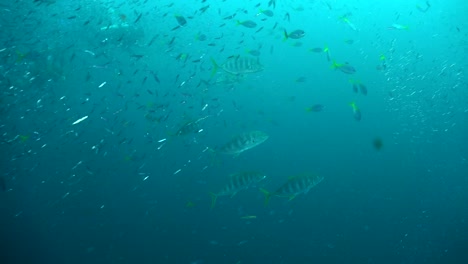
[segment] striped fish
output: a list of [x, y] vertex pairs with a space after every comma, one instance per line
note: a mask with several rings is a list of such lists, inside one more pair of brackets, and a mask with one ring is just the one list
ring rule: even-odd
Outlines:
[[214, 207], [218, 196], [228, 196], [232, 197], [238, 192], [246, 189], [266, 178], [266, 177], [263, 173], [256, 171], [244, 171], [246, 172], [241, 172], [230, 175], [229, 181], [220, 192], [216, 193], [210, 193], [212, 198], [212, 202], [211, 207], [212, 209]]
[[225, 72], [236, 75], [251, 73], [255, 73], [263, 70], [265, 68], [259, 63], [259, 58], [249, 57], [243, 57], [239, 55], [238, 56], [234, 56], [227, 59], [222, 65], [218, 65], [212, 57], [211, 60], [213, 65], [212, 76], [216, 73], [219, 68], [223, 69]]
[[289, 177], [288, 181], [284, 184], [278, 189], [274, 192], [270, 192], [264, 189], [259, 189], [264, 193], [265, 197], [265, 205], [268, 205], [269, 201], [272, 196], [284, 197], [288, 197], [289, 201], [293, 199], [298, 195], [302, 193], [306, 194], [310, 189], [319, 183], [323, 180], [323, 176], [308, 173], [304, 173], [295, 176]]
[[252, 132], [243, 133], [236, 136], [224, 145], [218, 150], [221, 153], [228, 154], [236, 156], [240, 154], [245, 151], [255, 147], [267, 140], [269, 136], [265, 133], [260, 131], [250, 131]]

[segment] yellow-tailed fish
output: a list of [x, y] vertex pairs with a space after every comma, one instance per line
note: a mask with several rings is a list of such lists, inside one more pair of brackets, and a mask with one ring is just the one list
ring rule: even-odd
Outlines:
[[211, 76], [213, 76], [218, 70], [220, 68], [226, 72], [232, 74], [237, 75], [251, 73], [255, 73], [263, 70], [264, 68], [260, 62], [258, 56], [257, 58], [248, 56], [242, 56], [238, 55], [236, 56], [232, 56], [227, 59], [224, 63], [220, 65], [212, 58], [211, 59], [212, 65], [213, 63], [213, 68]]
[[234, 137], [220, 148], [217, 152], [236, 156], [247, 150], [251, 149], [261, 144], [266, 141], [269, 137], [267, 134], [261, 131], [250, 131], [252, 132], [242, 133]]
[[312, 188], [322, 181], [325, 177], [315, 174], [308, 173], [305, 173], [289, 177], [287, 182], [283, 184], [280, 188], [273, 192], [270, 192], [264, 189], [260, 189], [265, 196], [265, 205], [268, 205], [270, 198], [274, 196], [285, 197], [289, 198], [289, 201], [293, 199], [298, 195], [303, 193], [305, 194]]
[[214, 208], [216, 201], [219, 196], [228, 196], [232, 197], [240, 191], [248, 188], [254, 185], [267, 177], [262, 172], [254, 171], [245, 171], [230, 175], [228, 183], [224, 187], [220, 192], [216, 193], [210, 193], [212, 199], [211, 208]]
[[361, 112], [360, 110], [357, 106], [355, 102], [351, 102], [349, 105], [352, 107], [354, 119], [357, 121], [360, 121], [361, 119]]

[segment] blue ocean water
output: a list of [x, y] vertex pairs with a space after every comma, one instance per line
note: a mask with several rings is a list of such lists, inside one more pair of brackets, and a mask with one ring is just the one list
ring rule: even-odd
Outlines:
[[[240, 264], [257, 263], [468, 263], [468, 83], [466, 77], [468, 46], [467, 2], [458, 0], [379, 1], [297, 0], [218, 1], [210, 0], [182, 1], [33, 0], [27, 1], [7, 1], [0, 3], [0, 50], [1, 88], [0, 263], [176, 263], [199, 264], [222, 263]], [[231, 196], [219, 196], [213, 208], [210, 193], [221, 192], [232, 174], [244, 171], [262, 171], [266, 179]], [[272, 197], [266, 206], [261, 188], [273, 192], [301, 173], [316, 173], [325, 179], [302, 194], [308, 186], [295, 185], [297, 197]], [[223, 145], [253, 130], [267, 133], [268, 140], [250, 149], [238, 138], [239, 155], [222, 154]]]

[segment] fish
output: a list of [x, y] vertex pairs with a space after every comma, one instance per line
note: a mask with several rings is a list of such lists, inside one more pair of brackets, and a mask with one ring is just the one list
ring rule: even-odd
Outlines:
[[257, 25], [254, 21], [250, 20], [242, 21], [242, 22], [238, 20], [236, 21], [237, 25], [241, 25], [248, 28], [255, 28]]
[[409, 26], [405, 25], [397, 24], [396, 23], [392, 24], [392, 25], [388, 27], [388, 29], [393, 30], [409, 30]]
[[222, 65], [218, 65], [212, 57], [211, 60], [213, 65], [212, 76], [217, 72], [218, 68], [222, 69], [226, 72], [236, 75], [250, 73], [255, 73], [263, 70], [265, 68], [259, 63], [259, 58], [249, 57], [250, 56], [245, 57], [239, 56], [233, 56], [228, 58]]
[[199, 131], [199, 129], [200, 129], [197, 121], [187, 121], [181, 125], [180, 128], [172, 135], [179, 136], [184, 136], [189, 134], [193, 134]]
[[37, 3], [38, 6], [43, 3], [47, 5], [48, 6], [52, 4], [56, 3], [56, 0], [34, 0], [33, 3]]
[[258, 15], [261, 14], [265, 15], [269, 17], [273, 17], [274, 14], [273, 11], [269, 10], [263, 10], [261, 8], [258, 14]]
[[372, 144], [377, 151], [379, 151], [383, 146], [383, 141], [380, 137], [376, 137], [372, 142]]
[[357, 121], [360, 121], [362, 116], [361, 117], [361, 112], [359, 108], [357, 106], [355, 102], [351, 102], [349, 105], [352, 107], [354, 119]]
[[233, 19], [236, 15], [236, 13], [234, 13], [234, 14], [223, 18], [223, 20], [228, 20]]
[[350, 79], [349, 81], [352, 85], [353, 91], [354, 93], [358, 93], [360, 91], [362, 95], [367, 95], [368, 93], [367, 87], [359, 80], [355, 79]]
[[247, 216], [242, 216], [241, 219], [245, 219], [246, 220], [251, 219], [255, 219], [258, 217], [255, 215], [245, 215]]
[[270, 192], [266, 190], [261, 188], [260, 190], [265, 196], [265, 205], [268, 205], [271, 197], [275, 196], [282, 197], [288, 197], [290, 202], [293, 199], [298, 195], [303, 193], [306, 194], [312, 188], [322, 181], [324, 177], [320, 175], [309, 173], [303, 173], [298, 175], [289, 177], [287, 182], [286, 182], [274, 192]]
[[4, 193], [7, 189], [6, 181], [4, 177], [0, 177], [0, 188]]
[[425, 13], [428, 11], [431, 6], [429, 2], [430, 1], [426, 1], [426, 6], [424, 9], [422, 6], [418, 5], [416, 6], [419, 11]]
[[367, 95], [368, 91], [367, 92], [367, 88], [364, 84], [360, 83], [359, 82], [359, 86], [361, 94], [366, 95]]
[[195, 37], [196, 40], [200, 41], [204, 41], [208, 38], [207, 37], [206, 35], [202, 33], [198, 33]]
[[352, 30], [357, 31], [358, 31], [355, 25], [348, 19], [347, 15], [343, 15], [345, 16], [340, 17], [340, 21], [341, 20], [347, 24]]
[[261, 144], [266, 141], [269, 137], [267, 134], [261, 131], [250, 131], [252, 132], [241, 133], [234, 137], [228, 142], [221, 147], [218, 152], [231, 155], [237, 156], [244, 152], [257, 146]]
[[324, 105], [319, 104], [315, 104], [307, 108], [306, 109], [307, 112], [320, 112], [324, 109]]
[[284, 40], [287, 40], [288, 38], [295, 39], [299, 39], [305, 36], [305, 32], [302, 30], [295, 30], [288, 34], [286, 30], [284, 30]]
[[326, 53], [327, 57], [327, 61], [330, 62], [331, 58], [330, 57], [330, 52], [328, 46], [325, 46], [324, 50], [322, 51]]
[[325, 51], [324, 50], [323, 48], [320, 48], [316, 47], [318, 48], [313, 48], [309, 49], [309, 51], [317, 53], [321, 53]]
[[300, 83], [306, 82], [307, 78], [303, 76], [299, 77], [295, 80], [295, 82]]
[[342, 72], [346, 74], [354, 74], [356, 71], [356, 69], [348, 63], [347, 62], [343, 64], [336, 63], [334, 60], [333, 63], [331, 67], [333, 69], [338, 69]]
[[246, 53], [248, 53], [248, 54], [256, 57], [260, 56], [261, 52], [260, 54], [260, 50], [252, 49], [254, 50], [248, 49], [246, 49]]
[[212, 199], [211, 208], [214, 208], [216, 201], [219, 196], [230, 196], [231, 198], [237, 194], [238, 192], [246, 189], [252, 186], [266, 178], [266, 176], [264, 173], [256, 171], [245, 171], [236, 173], [229, 176], [229, 180], [227, 184], [223, 188], [220, 192], [216, 193], [210, 193]]
[[210, 6], [211, 5], [206, 5], [208, 6], [205, 6], [199, 9], [200, 12], [202, 13], [206, 12], [206, 11]]
[[268, 7], [272, 6], [273, 8], [273, 10], [276, 6], [276, 0], [269, 0], [268, 5]]
[[137, 23], [141, 18], [143, 14], [144, 13], [140, 13], [136, 19], [135, 19], [134, 23]]
[[182, 27], [186, 25], [187, 23], [186, 19], [183, 16], [179, 15], [174, 15], [179, 25], [180, 26]]

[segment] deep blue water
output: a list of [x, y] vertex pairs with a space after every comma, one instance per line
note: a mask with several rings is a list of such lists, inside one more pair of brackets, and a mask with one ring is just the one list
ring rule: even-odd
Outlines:
[[[308, 263], [468, 263], [468, 82], [466, 78], [468, 43], [467, 2], [459, 0], [400, 1], [267, 1], [161, 1], [67, 1], [31, 0], [0, 3], [0, 51], [1, 87], [0, 263], [185, 263], [189, 264]], [[260, 187], [274, 192], [292, 176], [306, 172], [321, 174], [325, 179], [306, 193], [291, 199], [274, 196], [266, 207]], [[219, 196], [213, 209], [209, 192], [218, 193], [228, 182], [230, 174], [251, 170], [263, 171], [267, 179], [231, 197]], [[221, 147], [237, 135], [256, 130], [269, 134], [267, 141], [236, 156], [221, 154]], [[238, 56], [264, 68], [260, 71], [231, 75], [225, 71], [224, 63]], [[303, 30], [306, 34], [294, 40], [294, 30]], [[359, 87], [360, 83], [367, 88], [367, 96]], [[214, 73], [212, 59], [220, 67]], [[256, 27], [245, 27], [255, 21]]]

